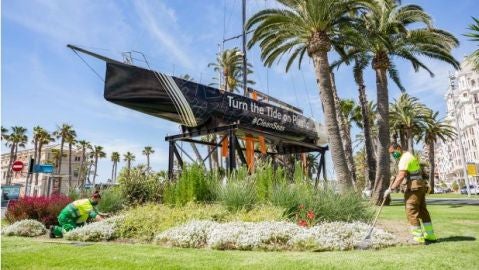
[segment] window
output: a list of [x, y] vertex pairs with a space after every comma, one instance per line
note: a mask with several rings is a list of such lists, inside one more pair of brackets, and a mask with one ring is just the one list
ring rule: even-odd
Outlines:
[[475, 94], [474, 97], [474, 103], [479, 103], [479, 94]]
[[79, 156], [75, 156], [74, 162], [75, 161], [80, 161], [81, 158]]
[[463, 97], [467, 97], [467, 92], [465, 92], [464, 94], [463, 92]]
[[473, 80], [470, 81], [471, 87], [474, 87], [475, 85], [475, 81]]

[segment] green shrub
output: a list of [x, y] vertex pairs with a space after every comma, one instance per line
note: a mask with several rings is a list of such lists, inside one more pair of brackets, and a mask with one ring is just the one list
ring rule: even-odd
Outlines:
[[232, 211], [236, 211], [241, 209], [248, 210], [252, 209], [257, 201], [256, 192], [254, 184], [250, 180], [238, 181], [231, 179], [226, 185], [219, 188], [218, 195], [220, 201], [226, 206], [228, 210]]
[[275, 182], [275, 176], [273, 166], [272, 168], [271, 163], [267, 162], [268, 163], [260, 164], [258, 165], [254, 175], [254, 179], [257, 196], [259, 201], [265, 201], [270, 198], [272, 188]]
[[111, 212], [113, 213], [123, 209], [124, 204], [126, 200], [121, 191], [120, 187], [111, 187], [101, 191], [101, 199], [97, 207], [99, 211], [104, 212]]
[[215, 200], [215, 191], [218, 181], [218, 175], [214, 172], [206, 172], [202, 166], [198, 164], [194, 164], [184, 168], [178, 180], [174, 182], [167, 183], [165, 186], [164, 195], [164, 202], [168, 204], [184, 205], [188, 202], [210, 202]]
[[129, 173], [126, 169], [122, 170], [118, 179], [119, 183], [120, 183], [119, 188], [122, 195], [125, 199], [127, 203], [132, 204], [140, 204], [148, 202], [161, 202], [163, 194], [163, 188], [164, 178], [161, 173], [149, 173], [145, 172], [142, 168], [132, 168]]
[[344, 194], [340, 194], [331, 189], [321, 189], [319, 190], [315, 190], [314, 193], [305, 200], [301, 200], [294, 206], [290, 208], [285, 212], [291, 220], [295, 220], [299, 212], [304, 209], [313, 211], [316, 217], [316, 221], [344, 221], [348, 222], [355, 221], [366, 221], [370, 220], [373, 214], [370, 207], [367, 202], [363, 201], [360, 194], [352, 192]]
[[312, 189], [306, 184], [278, 184], [273, 188], [271, 198], [271, 202], [273, 205], [282, 207], [288, 209], [296, 206], [301, 204], [305, 205], [313, 193]]
[[192, 219], [205, 220], [220, 220], [225, 218], [228, 214], [227, 210], [219, 205], [197, 204], [189, 203], [182, 207], [178, 207], [154, 204], [148, 204], [127, 210], [123, 213], [124, 219], [122, 223], [118, 225], [118, 233], [120, 237], [127, 238], [133, 238], [143, 240], [150, 240], [157, 234], [167, 229], [184, 223]]
[[150, 240], [159, 233], [170, 228], [184, 224], [192, 220], [208, 220], [220, 222], [241, 221], [255, 222], [264, 221], [279, 221], [284, 220], [283, 213], [284, 209], [278, 207], [265, 205], [254, 208], [249, 211], [243, 210], [231, 213], [223, 206], [219, 204], [204, 204], [188, 203], [183, 206], [173, 206], [154, 204], [147, 204], [129, 209], [122, 212], [122, 221], [118, 223], [117, 230], [118, 236], [124, 238], [132, 238], [142, 240]]

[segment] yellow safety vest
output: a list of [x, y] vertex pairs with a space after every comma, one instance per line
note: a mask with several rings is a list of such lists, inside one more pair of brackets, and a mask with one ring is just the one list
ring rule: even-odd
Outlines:
[[92, 202], [88, 199], [82, 199], [72, 202], [72, 203], [78, 215], [77, 223], [82, 223], [86, 222], [88, 218], [95, 218], [97, 214], [96, 210], [91, 203]]

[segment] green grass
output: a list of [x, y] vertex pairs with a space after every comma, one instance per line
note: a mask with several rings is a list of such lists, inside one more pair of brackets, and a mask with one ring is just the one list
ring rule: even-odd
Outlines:
[[[189, 249], [165, 248], [147, 244], [98, 243], [88, 246], [75, 246], [63, 244], [42, 243], [33, 239], [10, 237], [2, 237], [2, 269], [479, 269], [479, 257], [476, 252], [479, 250], [479, 206], [461, 206], [433, 205], [429, 207], [440, 242], [432, 245], [424, 246], [402, 246], [378, 250], [338, 252], [272, 252], [250, 251], [220, 251], [201, 249]], [[381, 215], [382, 220], [404, 221], [404, 205], [396, 203], [392, 206], [386, 207]]]
[[[455, 193], [448, 193], [444, 194], [429, 194], [425, 197], [428, 199], [440, 199], [444, 198], [455, 199], [472, 199], [479, 200], [479, 195], [472, 195], [469, 197], [466, 195]], [[391, 195], [393, 199], [403, 198], [403, 194], [401, 193], [392, 193]]]

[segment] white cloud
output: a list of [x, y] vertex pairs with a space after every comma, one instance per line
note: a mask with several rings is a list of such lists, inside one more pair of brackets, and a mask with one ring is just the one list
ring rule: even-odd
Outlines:
[[[149, 32], [152, 37], [174, 55], [174, 56], [181, 64], [187, 68], [192, 69], [194, 66], [192, 61], [183, 48], [182, 44], [178, 42], [180, 36], [179, 32], [172, 29], [176, 28], [176, 16], [173, 10], [167, 7], [163, 3], [159, 2], [154, 5], [148, 5], [146, 1], [134, 1], [134, 5], [140, 19], [142, 21], [143, 25]], [[161, 22], [156, 18], [162, 18]], [[170, 34], [172, 30], [175, 32]], [[164, 29], [168, 27], [168, 30]]]

